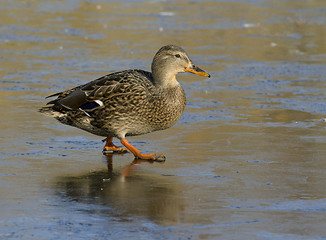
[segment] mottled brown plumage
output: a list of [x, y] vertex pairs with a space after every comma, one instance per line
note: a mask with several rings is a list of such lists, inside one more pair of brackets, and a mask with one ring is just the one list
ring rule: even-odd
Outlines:
[[168, 128], [175, 124], [182, 114], [186, 103], [186, 97], [183, 89], [176, 79], [176, 74], [180, 72], [191, 72], [200, 75], [210, 77], [207, 73], [192, 64], [190, 59], [182, 48], [173, 45], [169, 45], [161, 48], [156, 54], [153, 60], [152, 67], [152, 73], [141, 70], [128, 70], [112, 73], [90, 82], [72, 89], [51, 95], [48, 97], [58, 97], [54, 100], [49, 102], [52, 106], [40, 108], [40, 112], [55, 118], [62, 123], [76, 127], [97, 135], [106, 137], [107, 143], [104, 150], [121, 151], [125, 150], [117, 147], [112, 143], [112, 138], [116, 137], [120, 139], [122, 144], [135, 155], [136, 158], [147, 159], [161, 159], [166, 158], [161, 155], [157, 156], [154, 154], [142, 154], [128, 142], [125, 138], [127, 136], [139, 135]]

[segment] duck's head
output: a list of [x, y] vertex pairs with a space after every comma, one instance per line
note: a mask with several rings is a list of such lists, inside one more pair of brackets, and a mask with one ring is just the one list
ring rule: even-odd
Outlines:
[[180, 47], [173, 45], [168, 45], [163, 47], [158, 51], [154, 57], [152, 64], [152, 72], [155, 85], [158, 85], [164, 87], [173, 86], [177, 84], [176, 75], [183, 72], [188, 72], [202, 76], [210, 77], [210, 75], [198, 67], [194, 65], [190, 59], [185, 51]]

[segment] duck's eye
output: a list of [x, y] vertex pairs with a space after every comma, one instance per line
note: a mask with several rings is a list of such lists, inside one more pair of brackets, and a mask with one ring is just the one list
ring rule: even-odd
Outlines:
[[176, 54], [175, 57], [180, 58], [181, 58], [180, 54]]

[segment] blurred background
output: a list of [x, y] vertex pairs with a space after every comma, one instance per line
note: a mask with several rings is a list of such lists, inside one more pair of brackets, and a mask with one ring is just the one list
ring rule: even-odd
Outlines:
[[[211, 1], [199, 0], [185, 1], [155, 0], [97, 1], [93, 0], [31, 1], [0, 0], [0, 107], [1, 111], [0, 134], [0, 239], [253, 239], [326, 239], [326, 174], [326, 115], [326, 2], [322, 0], [253, 0]], [[103, 156], [101, 138], [59, 123], [38, 113], [38, 108], [46, 104], [46, 96], [87, 82], [111, 72], [132, 68], [149, 70], [153, 56], [160, 47], [167, 44], [175, 44], [184, 48], [195, 64], [212, 75], [210, 79], [188, 74], [179, 74], [178, 78], [186, 92], [188, 101], [184, 114], [177, 124], [168, 130], [130, 138], [131, 143], [145, 153], [164, 153], [167, 158], [165, 163], [134, 162], [131, 154]]]

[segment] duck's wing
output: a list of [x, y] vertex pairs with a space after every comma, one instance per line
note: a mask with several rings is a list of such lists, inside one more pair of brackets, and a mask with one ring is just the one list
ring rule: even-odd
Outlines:
[[58, 97], [54, 100], [47, 103], [52, 104], [57, 107], [62, 107], [68, 110], [81, 109], [87, 111], [92, 110], [101, 106], [102, 106], [104, 101], [119, 95], [124, 95], [124, 94], [133, 92], [134, 93], [141, 91], [146, 91], [147, 87], [151, 84], [151, 74], [148, 72], [140, 70], [127, 70], [106, 75], [88, 83], [65, 91], [53, 94], [47, 97]]

